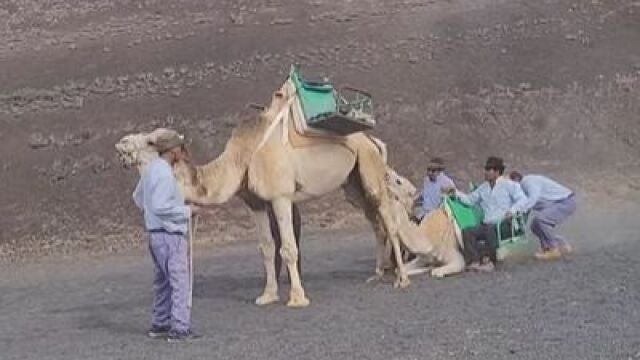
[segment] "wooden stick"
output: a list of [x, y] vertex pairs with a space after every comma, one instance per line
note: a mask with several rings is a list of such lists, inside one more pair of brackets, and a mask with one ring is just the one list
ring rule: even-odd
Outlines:
[[188, 254], [189, 260], [189, 291], [188, 302], [187, 304], [188, 308], [192, 308], [193, 298], [193, 284], [194, 280], [193, 269], [193, 240], [195, 236], [195, 232], [197, 228], [197, 215], [194, 215], [189, 221], [189, 250]]

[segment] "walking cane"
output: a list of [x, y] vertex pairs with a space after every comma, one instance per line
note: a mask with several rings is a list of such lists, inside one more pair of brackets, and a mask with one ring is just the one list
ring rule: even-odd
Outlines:
[[197, 227], [197, 222], [198, 216], [194, 215], [189, 221], [189, 257], [188, 255], [189, 261], [189, 293], [188, 300], [187, 304], [188, 308], [192, 308], [193, 294], [193, 282], [194, 278], [193, 271], [193, 241]]

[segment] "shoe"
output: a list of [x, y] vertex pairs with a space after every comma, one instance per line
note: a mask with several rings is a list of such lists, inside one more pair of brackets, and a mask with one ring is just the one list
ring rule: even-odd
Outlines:
[[148, 337], [152, 338], [156, 338], [165, 337], [167, 336], [170, 330], [170, 326], [159, 326], [153, 325], [148, 331], [147, 333]]
[[494, 263], [489, 261], [489, 262], [484, 263], [477, 266], [476, 269], [477, 271], [482, 272], [493, 272], [495, 269]]
[[487, 262], [482, 264], [478, 263], [472, 263], [467, 267], [471, 270], [481, 272], [491, 272], [495, 270], [495, 265], [491, 262]]
[[167, 338], [168, 342], [173, 343], [188, 342], [195, 339], [200, 338], [200, 336], [194, 333], [190, 330], [186, 330], [188, 331], [170, 331]]
[[540, 260], [555, 260], [560, 259], [562, 255], [559, 249], [555, 248], [551, 248], [553, 249], [542, 250], [541, 252], [537, 252], [535, 255], [536, 258]]
[[569, 254], [573, 253], [573, 248], [570, 244], [566, 243], [561, 246], [561, 252], [565, 254]]

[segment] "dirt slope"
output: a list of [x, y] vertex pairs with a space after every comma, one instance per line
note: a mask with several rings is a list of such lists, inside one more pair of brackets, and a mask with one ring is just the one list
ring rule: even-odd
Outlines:
[[[114, 155], [114, 142], [129, 132], [169, 125], [194, 137], [194, 153], [201, 162], [216, 156], [233, 128], [248, 102], [265, 102], [294, 62], [301, 63], [307, 75], [326, 75], [339, 84], [350, 84], [369, 90], [375, 96], [379, 126], [373, 132], [389, 144], [392, 164], [419, 184], [429, 156], [445, 156], [452, 174], [462, 183], [481, 175], [479, 170], [486, 155], [499, 154], [519, 169], [546, 172], [574, 187], [589, 204], [640, 199], [640, 46], [640, 4], [636, 1], [504, 1], [474, 0], [388, 1], [376, 0], [339, 2], [318, 0], [228, 1], [171, 1], [79, 0], [41, 4], [39, 1], [8, 1], [0, 5], [0, 184], [0, 254], [12, 256], [54, 252], [119, 250], [138, 243], [139, 219], [129, 199], [137, 174], [120, 169]], [[204, 223], [204, 241], [225, 241], [251, 236], [252, 223], [238, 201], [233, 201]], [[337, 195], [305, 205], [306, 222], [313, 226], [341, 226], [361, 219], [349, 207], [329, 205], [342, 196]]]

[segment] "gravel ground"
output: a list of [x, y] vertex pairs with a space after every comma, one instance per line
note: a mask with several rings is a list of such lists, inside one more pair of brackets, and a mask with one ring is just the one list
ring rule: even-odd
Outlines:
[[[129, 236], [139, 225], [130, 196], [137, 174], [120, 169], [113, 146], [125, 134], [164, 126], [174, 128], [193, 138], [193, 152], [196, 162], [210, 161], [220, 152], [239, 118], [256, 114], [242, 109], [250, 102], [265, 103], [293, 63], [301, 63], [305, 76], [316, 78], [325, 74], [339, 86], [350, 84], [373, 93], [378, 123], [373, 133], [387, 143], [392, 166], [418, 184], [422, 182], [428, 157], [444, 156], [450, 173], [462, 184], [481, 178], [484, 159], [491, 154], [503, 156], [511, 168], [546, 173], [572, 187], [583, 197], [640, 198], [640, 130], [637, 119], [640, 107], [640, 48], [628, 45], [640, 42], [640, 8], [635, 0], [601, 1], [552, 0], [534, 3], [524, 0], [327, 1], [323, 0], [218, 0], [79, 0], [67, 1], [11, 0], [0, 2], [0, 150], [5, 155], [0, 163], [0, 260], [16, 261], [50, 254], [111, 253], [141, 246], [137, 236]], [[244, 208], [236, 201], [218, 209], [212, 221], [203, 222], [201, 229], [213, 239], [231, 241], [252, 236], [252, 225]], [[338, 228], [360, 222], [338, 193], [304, 205], [305, 226]]]
[[380, 284], [364, 284], [374, 267], [372, 234], [357, 229], [306, 234], [303, 243], [303, 279], [312, 303], [307, 309], [288, 309], [282, 303], [259, 309], [251, 302], [263, 289], [261, 263], [254, 243], [197, 247], [194, 307], [194, 326], [204, 337], [192, 343], [176, 345], [146, 338], [143, 334], [149, 318], [151, 267], [147, 254], [141, 251], [125, 255], [102, 258], [50, 260], [42, 263], [3, 268], [0, 297], [0, 342], [4, 359], [342, 359], [640, 359], [640, 284], [638, 280], [640, 245], [637, 218], [630, 208], [589, 210], [585, 207], [564, 229], [577, 247], [577, 252], [568, 259], [551, 263], [531, 261], [505, 264], [494, 274], [466, 274], [441, 280], [418, 277], [407, 290], [394, 290], [390, 279]]

